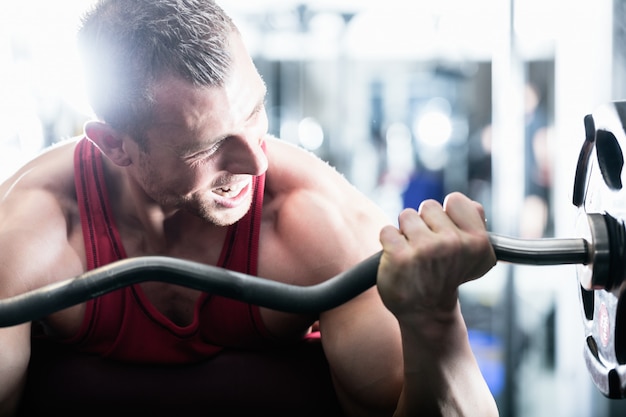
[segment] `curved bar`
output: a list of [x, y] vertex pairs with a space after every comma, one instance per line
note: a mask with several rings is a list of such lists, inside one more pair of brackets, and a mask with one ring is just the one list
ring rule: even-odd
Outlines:
[[42, 318], [50, 314], [130, 285], [147, 281], [158, 281], [171, 283], [251, 303], [278, 310], [299, 313], [321, 312], [339, 306], [375, 285], [381, 251], [352, 268], [322, 283], [306, 287], [286, 284], [195, 262], [166, 257], [148, 256], [121, 260], [85, 273], [77, 277], [54, 284], [20, 295], [8, 299], [0, 300], [0, 327], [7, 327]]
[[585, 239], [579, 238], [564, 239], [560, 238], [546, 239], [519, 239], [506, 237], [494, 234], [490, 234], [490, 239], [498, 260], [517, 264], [540, 265], [579, 264], [588, 264], [590, 261], [590, 251], [588, 243]]
[[[79, 276], [20, 295], [0, 301], [0, 327], [7, 327], [39, 319], [50, 314], [133, 284], [149, 281], [163, 281], [278, 310], [295, 313], [311, 313], [324, 311], [339, 306], [375, 285], [381, 251], [348, 270], [322, 283], [311, 286], [299, 286], [282, 283], [195, 262], [166, 257], [152, 256], [125, 259], [85, 273]], [[540, 239], [534, 240], [516, 239], [490, 234], [490, 239], [498, 260], [523, 264], [548, 265], [588, 263], [589, 251], [587, 242], [583, 239]]]

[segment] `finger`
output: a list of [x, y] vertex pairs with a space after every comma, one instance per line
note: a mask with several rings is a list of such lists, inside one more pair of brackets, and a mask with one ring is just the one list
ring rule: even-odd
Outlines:
[[425, 233], [432, 232], [429, 226], [426, 222], [421, 213], [413, 209], [404, 209], [400, 214], [398, 218], [399, 224], [399, 228], [403, 235], [409, 240], [414, 236], [419, 236]]
[[486, 227], [487, 221], [487, 219], [485, 214], [485, 210], [482, 204], [478, 202], [474, 201], [473, 200], [474, 205], [480, 216], [483, 221], [483, 223]]
[[388, 225], [388, 226], [383, 227], [380, 233], [380, 241], [384, 249], [393, 251], [398, 250], [407, 245], [406, 237], [402, 234], [400, 230], [392, 226]]
[[[398, 229], [392, 226], [385, 226], [381, 231], [379, 236], [383, 251], [383, 255], [381, 259], [381, 266], [385, 266], [386, 269], [396, 270], [396, 267], [392, 266], [410, 258], [412, 251], [406, 236]], [[395, 260], [390, 264], [390, 261], [391, 259]]]
[[460, 229], [469, 231], [472, 230], [485, 230], [485, 221], [483, 206], [460, 193], [450, 193], [444, 201], [444, 211], [454, 224]]
[[410, 253], [411, 249], [410, 244], [411, 241], [416, 241], [418, 236], [424, 236], [422, 234], [431, 232], [428, 227], [421, 218], [417, 211], [413, 209], [405, 209], [398, 215], [398, 228], [391, 226], [387, 226], [382, 229], [380, 233], [380, 240], [384, 250], [392, 252], [400, 256], [405, 256]]
[[439, 202], [435, 200], [425, 200], [420, 204], [419, 211], [420, 216], [423, 221], [428, 227], [431, 230], [435, 233], [445, 229], [448, 229], [455, 226], [454, 222], [450, 219]]

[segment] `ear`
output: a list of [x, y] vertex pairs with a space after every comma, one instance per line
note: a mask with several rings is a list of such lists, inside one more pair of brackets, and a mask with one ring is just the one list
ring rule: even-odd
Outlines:
[[86, 135], [111, 161], [120, 166], [126, 166], [130, 165], [132, 161], [124, 146], [123, 136], [114, 129], [105, 123], [97, 121], [90, 121], [85, 124], [84, 129]]

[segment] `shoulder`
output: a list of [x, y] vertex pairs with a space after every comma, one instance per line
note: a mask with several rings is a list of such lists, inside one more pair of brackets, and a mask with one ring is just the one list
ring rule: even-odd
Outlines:
[[379, 238], [380, 229], [389, 222], [381, 209], [351, 184], [329, 164], [313, 154], [295, 146], [275, 139], [269, 139], [267, 148], [269, 163], [266, 195], [269, 201], [266, 206], [271, 216], [271, 229], [282, 247], [274, 250], [280, 251], [287, 266], [290, 260], [300, 266], [298, 276], [302, 276], [302, 271], [312, 271], [313, 275], [308, 279], [302, 278], [303, 284], [311, 284], [318, 280], [329, 278], [361, 261], [380, 249]]
[[73, 160], [74, 150], [78, 141], [77, 138], [61, 142], [46, 149], [41, 153], [26, 163], [12, 175], [0, 184], [0, 203], [10, 197], [12, 192], [16, 191], [37, 190], [47, 190], [54, 193], [62, 193], [68, 188], [68, 184], [73, 182]]
[[319, 199], [328, 201], [334, 207], [342, 211], [346, 210], [350, 214], [361, 211], [380, 217], [382, 213], [378, 207], [361, 192], [352, 185], [346, 178], [327, 162], [316, 155], [299, 147], [271, 137], [267, 142], [267, 148], [269, 163], [267, 175], [267, 184], [268, 192], [278, 196], [295, 198], [303, 194], [309, 197], [315, 196]]
[[[81, 246], [69, 244], [79, 224], [74, 191], [72, 155], [75, 143], [69, 142], [50, 149], [35, 158], [0, 185], [0, 245], [3, 249], [0, 253], [0, 292], [18, 293], [83, 272], [80, 268], [73, 267], [72, 260], [76, 261]], [[63, 273], [57, 278], [50, 268], [54, 267]]]
[[[76, 141], [67, 141], [46, 150], [26, 164], [0, 185], [0, 231], [4, 232], [11, 227], [22, 223], [9, 223], [6, 218], [15, 218], [23, 220], [26, 216], [37, 214], [30, 221], [34, 223], [40, 221], [54, 224], [54, 220], [60, 215], [67, 217], [68, 213], [76, 204], [74, 181], [73, 155]], [[22, 224], [21, 228], [26, 228], [29, 224]]]
[[270, 163], [268, 171], [268, 178], [271, 180], [276, 180], [277, 185], [283, 188], [291, 186], [300, 188], [318, 186], [329, 181], [334, 183], [345, 182], [345, 178], [329, 164], [321, 159], [313, 153], [290, 143], [273, 137], [268, 137], [266, 140], [268, 157]]

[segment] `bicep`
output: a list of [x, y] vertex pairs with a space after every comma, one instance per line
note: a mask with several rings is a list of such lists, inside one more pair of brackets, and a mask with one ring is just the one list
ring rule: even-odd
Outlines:
[[66, 212], [53, 194], [40, 190], [34, 190], [15, 193], [0, 204], [0, 297], [16, 295], [51, 283], [77, 275], [84, 271], [80, 248], [76, 242], [70, 242], [71, 236], [77, 235]]
[[[0, 299], [7, 299], [35, 289], [60, 279], [69, 273], [76, 272], [75, 263], [67, 257], [68, 250], [67, 229], [65, 220], [58, 205], [49, 196], [38, 193], [5, 199], [0, 206]], [[16, 406], [25, 382], [30, 355], [31, 323], [26, 323], [18, 325], [0, 328], [0, 416], [9, 415]]]
[[[297, 276], [300, 285], [312, 285], [330, 278], [364, 260], [381, 249], [379, 235], [382, 228], [391, 223], [382, 210], [328, 165], [312, 157], [302, 156], [294, 151], [293, 161], [298, 161], [298, 167], [293, 167], [292, 161], [281, 160], [278, 170], [274, 164], [273, 177], [295, 184], [282, 201], [276, 226], [281, 239], [281, 248]], [[386, 409], [392, 414], [401, 391], [403, 372], [401, 341], [397, 320], [384, 306], [376, 288], [372, 288], [343, 305], [320, 314], [320, 327], [325, 354], [328, 359], [338, 395], [346, 410], [355, 415], [383, 414], [375, 410]], [[308, 166], [310, 170], [302, 170], [301, 166]]]

